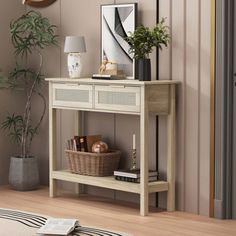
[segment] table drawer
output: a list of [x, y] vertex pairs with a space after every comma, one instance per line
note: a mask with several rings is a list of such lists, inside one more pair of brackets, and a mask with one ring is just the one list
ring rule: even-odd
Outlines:
[[112, 86], [114, 85], [104, 86], [96, 85], [95, 88], [95, 109], [106, 110], [110, 110], [128, 112], [140, 112], [140, 88], [138, 87], [124, 86]]
[[84, 108], [92, 108], [93, 100], [93, 86], [91, 85], [68, 84], [67, 84], [53, 84], [53, 106], [62, 106]]

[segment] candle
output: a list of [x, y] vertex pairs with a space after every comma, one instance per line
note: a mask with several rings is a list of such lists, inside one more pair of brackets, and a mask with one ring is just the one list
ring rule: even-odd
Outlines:
[[135, 140], [135, 134], [133, 134], [133, 149], [136, 149]]

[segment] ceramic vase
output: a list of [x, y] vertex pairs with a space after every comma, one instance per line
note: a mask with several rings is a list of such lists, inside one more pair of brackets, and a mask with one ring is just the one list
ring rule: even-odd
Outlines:
[[81, 61], [81, 57], [80, 53], [69, 53], [68, 56], [68, 70], [70, 78], [80, 78], [81, 76], [82, 66]]

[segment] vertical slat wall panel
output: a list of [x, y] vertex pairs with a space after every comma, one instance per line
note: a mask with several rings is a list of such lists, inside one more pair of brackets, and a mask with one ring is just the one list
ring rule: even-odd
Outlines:
[[[159, 129], [158, 127], [159, 132], [158, 137], [159, 135], [159, 147], [158, 152], [159, 150], [158, 157], [159, 155], [158, 162], [159, 170], [161, 178], [166, 179], [166, 175], [167, 159], [166, 161], [167, 151], [166, 145], [167, 141], [167, 128], [166, 117], [159, 116]], [[159, 52], [159, 78], [160, 80], [165, 79], [169, 79], [172, 77], [171, 73], [172, 69], [171, 58], [171, 46], [167, 48], [163, 48], [163, 50]], [[171, 32], [171, 16], [172, 0], [159, 0], [159, 7], [160, 17], [164, 17], [166, 21], [166, 23], [170, 28], [170, 34]], [[166, 208], [166, 193], [164, 192], [158, 194], [159, 198], [158, 206], [162, 208]]]
[[[171, 49], [170, 47], [166, 48], [164, 47], [162, 51], [159, 50], [159, 79], [170, 79], [171, 77], [171, 67], [172, 67], [171, 63], [171, 59], [170, 57], [171, 53]], [[171, 16], [172, 0], [159, 0], [159, 16], [162, 17], [166, 18], [166, 23], [170, 28], [171, 31]]]
[[[211, 11], [210, 6], [210, 0], [171, 0], [173, 1], [160, 0], [160, 17], [169, 17], [172, 35], [172, 45], [169, 53], [165, 52], [160, 53], [160, 78], [165, 78], [169, 74], [171, 79], [178, 80], [182, 82], [177, 91], [177, 159], [176, 166], [177, 170], [176, 175], [177, 205], [177, 209], [204, 215], [209, 215], [209, 184], [210, 136], [210, 108], [209, 104], [210, 100], [210, 18]], [[164, 155], [160, 155], [159, 159], [160, 170], [165, 169]], [[171, 64], [168, 63], [168, 56], [172, 57]], [[160, 129], [160, 137], [163, 131]]]
[[[171, 51], [170, 47], [166, 48], [163, 48], [163, 50], [159, 52], [159, 79], [170, 79], [171, 77], [171, 61], [170, 54], [171, 56]], [[160, 17], [164, 17], [168, 26], [171, 27], [170, 16], [172, 5], [171, 7], [172, 1], [172, 0], [159, 0], [159, 7]], [[175, 1], [177, 0], [174, 0]]]
[[199, 113], [199, 55], [199, 0], [186, 0], [186, 7], [186, 79], [186, 119], [185, 123], [186, 125], [186, 129], [185, 136], [186, 134], [185, 145], [185, 182], [186, 186], [185, 197], [185, 209], [190, 212], [198, 212], [199, 208], [198, 203], [199, 191], [198, 187], [199, 181], [198, 175], [199, 171]]
[[176, 187], [177, 191], [176, 198], [176, 203], [179, 210], [184, 210], [185, 195], [184, 194], [185, 188], [184, 184], [185, 174], [184, 170], [185, 168], [185, 161], [184, 157], [185, 149], [184, 151], [185, 145], [184, 146], [185, 138], [185, 114], [184, 116], [185, 108], [185, 83], [186, 79], [185, 72], [185, 59], [186, 46], [185, 42], [186, 38], [185, 17], [185, 0], [174, 0], [172, 8], [173, 9], [172, 16], [172, 79], [180, 81], [182, 83], [178, 86], [177, 93], [177, 99], [176, 110], [177, 108], [176, 131], [177, 136], [176, 145], [176, 154], [177, 158], [176, 165], [177, 172], [176, 173]]
[[202, 215], [209, 215], [209, 198], [210, 192], [209, 188], [210, 178], [209, 172], [210, 166], [210, 161], [209, 157], [210, 149], [210, 133], [205, 131], [209, 130], [210, 116], [210, 76], [210, 57], [209, 59], [211, 44], [210, 39], [211, 25], [205, 22], [210, 22], [210, 16], [209, 12], [211, 12], [211, 1], [201, 0], [201, 28], [200, 61], [200, 68], [201, 66], [200, 75], [200, 136], [200, 144], [199, 159], [200, 157], [199, 174], [200, 189], [199, 196], [199, 213]]

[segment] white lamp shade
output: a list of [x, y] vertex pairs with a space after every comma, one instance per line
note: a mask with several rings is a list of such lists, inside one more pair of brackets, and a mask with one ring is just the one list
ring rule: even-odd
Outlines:
[[65, 41], [64, 52], [67, 53], [81, 53], [86, 52], [86, 46], [84, 36], [66, 36]]

